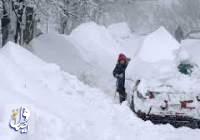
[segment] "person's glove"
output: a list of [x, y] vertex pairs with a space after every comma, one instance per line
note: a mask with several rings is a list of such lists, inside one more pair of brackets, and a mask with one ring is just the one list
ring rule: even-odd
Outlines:
[[129, 58], [126, 59], [127, 63], [128, 63], [132, 60]]
[[116, 77], [119, 78], [123, 78], [124, 77], [123, 73], [119, 74], [116, 74]]

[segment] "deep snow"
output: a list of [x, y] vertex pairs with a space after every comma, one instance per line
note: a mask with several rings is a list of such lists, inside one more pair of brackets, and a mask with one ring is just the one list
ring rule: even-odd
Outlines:
[[143, 38], [133, 34], [125, 23], [121, 23], [112, 25], [107, 28], [103, 26], [100, 26], [95, 23], [85, 23], [75, 29], [70, 36], [62, 35], [51, 34], [47, 34], [43, 35], [38, 38], [34, 39], [31, 44], [30, 50], [41, 58], [48, 62], [52, 62], [58, 64], [64, 70], [72, 74], [77, 76], [81, 81], [94, 87], [98, 87], [108, 93], [113, 93], [115, 89], [115, 82], [113, 83], [114, 79], [112, 75], [112, 71], [119, 53], [123, 52], [129, 56], [134, 56], [139, 47], [142, 42]]
[[[140, 79], [141, 83], [138, 89], [143, 96], [147, 98], [146, 100], [136, 100], [136, 110], [142, 110], [147, 113], [150, 107], [152, 107], [151, 113], [157, 114], [166, 113], [176, 114], [177, 113], [183, 113], [191, 117], [200, 118], [199, 110], [200, 106], [195, 97], [200, 95], [200, 85], [199, 74], [200, 74], [198, 66], [194, 68], [193, 72], [191, 76], [187, 76], [182, 74], [178, 71], [178, 66], [181, 61], [196, 62], [191, 59], [198, 60], [194, 58], [191, 52], [195, 51], [194, 47], [190, 48], [180, 44], [176, 41], [164, 27], [163, 27], [146, 36], [144, 40], [138, 55], [136, 55], [135, 60], [131, 62], [127, 73], [134, 79]], [[180, 101], [184, 101], [186, 100], [193, 100], [193, 103], [189, 105], [192, 107], [197, 107], [193, 110], [184, 109], [180, 109]], [[156, 95], [155, 100], [148, 99], [147, 92], [150, 91], [160, 93]], [[172, 106], [167, 110], [163, 111], [160, 107], [164, 104], [164, 100], [168, 100], [168, 104]], [[177, 107], [173, 107], [173, 105], [177, 105]], [[187, 44], [190, 46], [193, 44]]]
[[[110, 84], [113, 80], [112, 74], [112, 67], [116, 64], [115, 59], [118, 53], [115, 49], [115, 46], [117, 50], [117, 44], [106, 30], [104, 27], [100, 27], [93, 23], [86, 26], [81, 26], [72, 32], [71, 36], [69, 36], [52, 34], [44, 35], [33, 41], [31, 45], [32, 45], [31, 51], [46, 61], [56, 63], [60, 65], [62, 69], [70, 73], [75, 75], [82, 81], [89, 85], [103, 89], [110, 92], [110, 89], [114, 88], [107, 86], [108, 81]], [[82, 36], [84, 32], [85, 36]], [[93, 39], [95, 36], [95, 40]]]
[[142, 140], [148, 139], [173, 140], [181, 139], [186, 140], [191, 138], [195, 139], [199, 139], [199, 130], [192, 130], [188, 128], [184, 128], [176, 129], [169, 125], [153, 125], [149, 122], [144, 122], [136, 117], [133, 114], [125, 103], [122, 105], [114, 104], [111, 98], [101, 91], [85, 85], [73, 76], [60, 70], [59, 67], [53, 64], [48, 64], [21, 47], [10, 42], [4, 48], [0, 50], [0, 64], [2, 68], [0, 74], [1, 74], [0, 78], [2, 82], [0, 86], [1, 94], [0, 103], [0, 107], [1, 114], [5, 114], [5, 106], [8, 104], [13, 104], [17, 103], [22, 104], [33, 104], [36, 109], [36, 131], [32, 136], [26, 135], [11, 136], [6, 134], [5, 129], [8, 126], [4, 124], [9, 120], [1, 115], [0, 121], [0, 139], [7, 140], [31, 139], [44, 140], [77, 140], [81, 139], [86, 140], [101, 139], [108, 140], [127, 140], [131, 139]]
[[138, 55], [139, 58], [146, 62], [153, 63], [155, 63], [159, 61], [163, 61], [167, 60], [170, 61], [174, 61], [176, 57], [175, 52], [180, 49], [180, 44], [168, 33], [164, 27], [160, 27], [160, 28], [151, 34], [147, 36], [144, 40], [142, 47]]
[[[60, 65], [62, 69], [78, 77], [78, 79], [89, 85], [99, 88], [111, 96], [115, 93], [115, 80], [112, 76], [112, 72], [119, 52], [123, 52], [132, 59], [127, 70], [127, 78], [135, 80], [140, 79], [142, 81], [138, 89], [145, 97], [148, 90], [151, 90], [164, 93], [163, 95], [158, 97], [155, 101], [151, 102], [147, 101], [147, 103], [144, 102], [138, 103], [139, 108], [148, 111], [150, 106], [155, 105], [158, 107], [163, 104], [163, 100], [168, 99], [168, 94], [170, 94], [170, 98], [174, 99], [170, 104], [178, 104], [180, 100], [188, 100], [193, 99], [197, 96], [199, 96], [200, 89], [199, 80], [200, 74], [198, 69], [195, 69], [191, 77], [183, 75], [178, 72], [177, 66], [181, 61], [190, 60], [191, 56], [190, 50], [178, 43], [167, 30], [163, 26], [154, 32], [146, 36], [142, 37], [132, 33], [126, 23], [119, 23], [108, 26], [109, 27], [100, 26], [95, 23], [85, 23], [76, 28], [70, 36], [51, 34], [43, 35], [33, 41], [31, 47], [32, 52], [48, 62], [52, 62]], [[129, 97], [132, 93], [133, 82], [127, 79], [126, 83], [126, 87]], [[194, 112], [189, 114], [199, 118], [198, 112]], [[198, 107], [198, 102], [194, 104]], [[178, 93], [178, 96], [172, 93]], [[155, 109], [153, 110], [157, 111], [159, 110]]]
[[[0, 50], [0, 65], [2, 69], [0, 71], [0, 79], [1, 83], [0, 88], [0, 110], [2, 115], [0, 117], [0, 139], [7, 140], [29, 139], [46, 140], [77, 140], [81, 139], [86, 140], [91, 140], [95, 139], [104, 140], [130, 140], [134, 139], [139, 140], [159, 139], [160, 140], [176, 140], [180, 139], [185, 140], [191, 139], [198, 140], [200, 135], [200, 130], [192, 130], [188, 128], [182, 128], [176, 129], [169, 125], [154, 125], [149, 122], [144, 122], [136, 117], [129, 108], [127, 103], [120, 105], [114, 102], [113, 99], [115, 80], [112, 76], [112, 70], [116, 62], [117, 56], [119, 52], [124, 52], [132, 58], [129, 68], [127, 72], [129, 77], [137, 79], [139, 74], [131, 70], [137, 62], [139, 56], [143, 53], [139, 48], [146, 45], [142, 42], [144, 38], [147, 40], [152, 36], [163, 37], [157, 34], [159, 30], [147, 37], [140, 37], [130, 32], [130, 31], [125, 23], [112, 25], [108, 28], [92, 23], [86, 23], [74, 30], [70, 36], [59, 35], [53, 34], [43, 35], [33, 41], [30, 50], [49, 63], [47, 63], [23, 48], [10, 42], [4, 48]], [[33, 104], [36, 109], [36, 131], [34, 135], [30, 136], [15, 136], [7, 135], [5, 131], [8, 120], [4, 117], [6, 105], [15, 103], [24, 104]], [[193, 77], [184, 76], [173, 72], [172, 75], [165, 75], [164, 80], [168, 79], [166, 83], [175, 85], [175, 89], [182, 90], [183, 82], [185, 85], [183, 90], [187, 91], [198, 91], [199, 87], [199, 81]], [[173, 44], [179, 46], [163, 28], [162, 34]], [[154, 86], [162, 83], [162, 76], [151, 81]], [[140, 90], [145, 90], [149, 79], [141, 79], [144, 81]], [[170, 50], [175, 50], [171, 47], [168, 54], [174, 58], [169, 61], [174, 63], [175, 56]], [[93, 86], [94, 88], [84, 84], [81, 81]], [[190, 48], [186, 47], [186, 54]], [[128, 86], [133, 84], [128, 82]], [[154, 40], [153, 45], [157, 43]], [[186, 46], [190, 46], [189, 42]], [[140, 55], [135, 55], [140, 52]], [[145, 70], [148, 70], [146, 65]], [[155, 55], [152, 52], [150, 54]], [[52, 63], [58, 64], [58, 66]]]
[[142, 44], [140, 49], [135, 58], [133, 62], [132, 60], [131, 65], [128, 69], [128, 73], [133, 75], [132, 77], [142, 78], [149, 79], [157, 79], [161, 77], [165, 76], [169, 77], [176, 69], [176, 60], [177, 54], [179, 51], [180, 45], [168, 32], [164, 27], [162, 27], [157, 30], [144, 38], [143, 44]]
[[191, 58], [189, 58], [191, 62], [192, 60], [192, 62], [197, 64], [200, 65], [200, 61], [199, 52], [200, 45], [198, 44], [200, 44], [200, 40], [197, 40], [193, 39], [195, 40], [191, 39], [187, 39], [189, 40], [185, 40], [181, 43], [183, 44], [183, 48], [186, 50], [190, 57]]

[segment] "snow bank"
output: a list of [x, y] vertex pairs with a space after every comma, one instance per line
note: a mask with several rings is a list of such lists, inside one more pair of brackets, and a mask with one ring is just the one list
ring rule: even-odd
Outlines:
[[[135, 58], [130, 64], [128, 68], [128, 75], [134, 79], [141, 79], [142, 81], [141, 87], [139, 88], [142, 93], [146, 93], [147, 90], [159, 90], [159, 86], [164, 85], [170, 85], [174, 88], [170, 89], [161, 89], [167, 92], [171, 92], [188, 93], [192, 98], [196, 96], [200, 91], [199, 85], [199, 81], [198, 77], [200, 76], [196, 74], [191, 77], [188, 77], [178, 72], [178, 68], [177, 67], [181, 60], [189, 60], [192, 54], [187, 52], [193, 51], [191, 52], [195, 53], [197, 52], [188, 47], [180, 47], [180, 45], [162, 26], [161, 28], [149, 35], [145, 37], [143, 44], [138, 54]], [[199, 58], [197, 54], [196, 57]]]
[[134, 59], [134, 57], [138, 50], [141, 46], [143, 42], [143, 37], [140, 36], [136, 34], [132, 33], [130, 29], [126, 23], [115, 23], [117, 24], [113, 24], [107, 27], [107, 31], [108, 30], [110, 34], [113, 38], [119, 45], [121, 49], [121, 51], [125, 53], [128, 56]]
[[188, 39], [189, 40], [184, 40], [182, 43], [183, 48], [186, 50], [190, 57], [190, 60], [195, 63], [199, 65], [200, 67], [200, 59], [199, 54], [200, 50], [200, 46], [199, 43], [200, 45], [200, 40], [196, 40]]
[[33, 104], [36, 109], [36, 130], [34, 134], [30, 136], [28, 135], [6, 135], [5, 128], [8, 126], [3, 123], [8, 120], [1, 115], [0, 120], [0, 138], [4, 140], [9, 140], [13, 139], [18, 140], [22, 139], [63, 140], [79, 140], [80, 138], [84, 140], [92, 140], [96, 139], [100, 140], [105, 139], [120, 140], [143, 139], [143, 140], [159, 138], [161, 140], [174, 139], [178, 139], [186, 140], [192, 138], [195, 140], [199, 139], [199, 130], [192, 130], [187, 128], [175, 129], [168, 125], [160, 125], [155, 126], [148, 122], [145, 122], [135, 117], [126, 104], [121, 105], [115, 105], [108, 96], [107, 96], [102, 92], [96, 89], [91, 88], [83, 84], [79, 81], [75, 77], [61, 71], [58, 66], [44, 62], [21, 47], [12, 43], [8, 43], [5, 48], [0, 50], [0, 64], [2, 67], [0, 74], [0, 78], [2, 82], [0, 86], [1, 97], [0, 100], [0, 111], [4, 114], [5, 105], [18, 103], [23, 104]]
[[87, 23], [83, 24], [78, 27], [71, 33], [70, 37], [73, 41], [75, 46], [79, 46], [82, 49], [84, 57], [90, 64], [95, 64], [96, 67], [100, 66], [106, 70], [107, 72], [107, 69], [112, 67], [112, 64], [115, 64], [116, 58], [120, 51], [120, 47], [112, 37], [104, 26], [100, 26], [95, 23], [91, 22], [93, 23]]
[[107, 27], [109, 28], [107, 28], [109, 32], [113, 37], [115, 39], [118, 41], [120, 41], [131, 37], [132, 35], [131, 31], [127, 24], [125, 23], [115, 23], [117, 24], [113, 24], [109, 26]]
[[120, 44], [116, 42], [116, 41], [113, 37], [108, 31], [105, 27], [97, 25], [96, 23], [87, 23], [83, 24], [75, 29], [70, 36], [51, 34], [47, 34], [43, 35], [31, 42], [31, 51], [47, 62], [57, 63], [63, 69], [71, 74], [76, 75], [79, 79], [92, 86], [98, 87], [110, 93], [112, 93], [115, 88], [115, 81], [113, 84], [113, 80], [112, 71], [114, 66], [116, 62], [117, 57], [120, 51]]
[[90, 74], [87, 72], [90, 67], [88, 63], [81, 57], [81, 53], [71, 42], [68, 38], [63, 35], [53, 34], [45, 34], [35, 39], [31, 42], [31, 46], [29, 49], [35, 54], [47, 62], [54, 63], [55, 63], [61, 67], [62, 69], [71, 74], [75, 75], [80, 79], [88, 83], [90, 80], [89, 78], [85, 77], [85, 79], [82, 79], [84, 75]]
[[155, 126], [148, 122], [144, 122], [135, 117], [126, 104], [120, 105], [113, 104], [112, 100], [101, 91], [87, 86], [83, 84], [73, 76], [67, 73], [62, 72], [59, 67], [53, 64], [49, 64], [41, 60], [26, 50], [19, 46], [9, 42], [4, 48], [0, 50], [0, 63], [1, 67], [0, 78], [1, 82], [0, 87], [1, 96], [0, 101], [0, 108], [1, 114], [5, 114], [5, 105], [18, 103], [21, 104], [33, 104], [36, 109], [36, 132], [32, 135], [7, 135], [5, 131], [8, 126], [3, 124], [10, 120], [8, 120], [1, 115], [0, 118], [0, 139], [7, 140], [35, 139], [40, 140], [79, 140], [80, 138], [84, 140], [93, 140], [95, 139], [100, 140], [104, 139], [109, 140], [130, 140], [134, 139], [141, 140], [139, 139], [146, 140], [159, 138], [161, 140], [174, 139], [179, 139], [186, 140], [191, 139], [198, 140], [200, 135], [200, 130], [192, 130], [187, 128], [175, 129], [168, 125], [160, 125]]
[[[41, 36], [32, 42], [32, 51], [46, 61], [55, 63], [61, 66], [65, 71], [75, 75], [82, 81], [88, 84], [101, 89], [113, 96], [115, 88], [115, 80], [112, 75], [112, 71], [115, 65], [117, 57], [119, 52], [123, 52], [133, 59], [128, 67], [127, 78], [138, 79], [143, 80], [139, 87], [140, 91], [145, 94], [147, 90], [153, 90], [168, 93], [188, 93], [188, 95], [180, 98], [188, 100], [196, 96], [200, 91], [200, 81], [195, 76], [189, 77], [183, 75], [179, 73], [177, 68], [178, 62], [189, 58], [187, 52], [184, 48], [180, 48], [180, 44], [162, 27], [156, 31], [145, 37], [140, 37], [131, 32], [127, 25], [124, 23], [113, 24], [108, 27], [100, 26], [95, 23], [85, 23], [75, 29], [70, 36], [51, 34]], [[126, 88], [128, 93], [132, 93], [133, 81], [126, 81]], [[143, 103], [138, 103], [139, 107], [142, 107], [148, 111], [148, 104]], [[163, 97], [159, 97], [158, 101], [153, 104], [160, 105], [158, 103], [162, 102], [166, 97], [164, 94]], [[173, 88], [165, 87], [167, 85]], [[177, 98], [177, 103], [179, 103], [179, 99]]]
[[[160, 107], [161, 103], [165, 100], [169, 100], [168, 96], [175, 101], [172, 102], [176, 104], [183, 100], [188, 100], [192, 99], [192, 100], [196, 101], [196, 96], [199, 96], [200, 88], [200, 84], [199, 75], [200, 77], [199, 69], [195, 69], [192, 75], [188, 76], [181, 74], [178, 70], [178, 66], [181, 61], [197, 62], [199, 59], [198, 51], [197, 47], [193, 47], [196, 45], [190, 43], [188, 44], [185, 42], [181, 48], [180, 45], [162, 26], [161, 28], [147, 36], [146, 37], [140, 50], [134, 61], [131, 62], [128, 68], [128, 74], [135, 79], [141, 79], [141, 83], [138, 89], [145, 97], [148, 90], [155, 91], [163, 94], [157, 96], [153, 101], [137, 101], [137, 109], [145, 110], [147, 113], [150, 106], [153, 106], [153, 110], [152, 113], [157, 113], [161, 112]], [[193, 117], [199, 118], [199, 112], [195, 110], [194, 112], [186, 110], [180, 110], [186, 114]], [[195, 101], [195, 106], [199, 109], [199, 103]]]
[[161, 61], [175, 61], [176, 56], [175, 51], [179, 50], [180, 45], [170, 34], [164, 27], [160, 27], [160, 28], [151, 34], [147, 36], [144, 40], [143, 45], [138, 55], [138, 57], [144, 61], [151, 63], [155, 63]]
[[129, 73], [132, 73], [134, 76], [134, 78], [140, 78], [140, 79], [144, 78], [149, 80], [150, 79], [161, 78], [168, 77], [176, 71], [176, 59], [178, 52], [180, 48], [180, 44], [168, 33], [164, 27], [162, 27], [157, 30], [151, 34], [145, 37], [144, 41], [142, 46], [138, 52], [137, 56], [136, 56], [134, 61], [131, 62], [132, 67], [129, 67]]
[[48, 62], [52, 62], [58, 64], [63, 69], [71, 74], [76, 75], [79, 79], [92, 86], [98, 87], [109, 93], [113, 93], [115, 89], [115, 83], [112, 75], [112, 71], [116, 63], [117, 58], [119, 53], [123, 52], [129, 56], [133, 56], [141, 44], [143, 38], [132, 34], [128, 26], [124, 23], [120, 23], [111, 25], [107, 28], [103, 26], [98, 25], [92, 22], [90, 23], [86, 23], [81, 25], [74, 30], [70, 36], [51, 34], [46, 34], [41, 36], [33, 40], [30, 48], [32, 52], [44, 60]]
[[[92, 23], [88, 24], [85, 24], [79, 27], [73, 32], [71, 36], [59, 35], [53, 34], [49, 34], [43, 35], [33, 41], [30, 48], [32, 52], [44, 60], [50, 62], [58, 64], [64, 70], [69, 73], [77, 76], [81, 80], [87, 84], [96, 87], [98, 87], [110, 93], [114, 90], [114, 83], [110, 82], [113, 81], [112, 70], [116, 62], [116, 58], [118, 54], [115, 49], [118, 44], [114, 41], [105, 28]], [[111, 86], [107, 86], [109, 82]]]

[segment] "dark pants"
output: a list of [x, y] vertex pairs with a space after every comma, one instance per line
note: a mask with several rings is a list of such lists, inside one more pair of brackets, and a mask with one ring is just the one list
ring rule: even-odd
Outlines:
[[118, 88], [119, 95], [119, 99], [120, 103], [121, 103], [126, 100], [127, 96], [126, 91], [125, 93], [125, 88], [124, 87], [119, 89]]

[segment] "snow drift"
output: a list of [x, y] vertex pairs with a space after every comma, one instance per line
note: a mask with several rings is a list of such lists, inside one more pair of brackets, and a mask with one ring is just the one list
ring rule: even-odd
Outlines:
[[[159, 86], [164, 84], [173, 86], [173, 89], [171, 89], [171, 92], [178, 92], [176, 91], [187, 93], [191, 93], [197, 96], [200, 90], [198, 87], [199, 85], [198, 72], [191, 76], [191, 77], [183, 75], [178, 71], [178, 64], [183, 60], [190, 60], [192, 56], [191, 52], [195, 53], [197, 50], [187, 47], [181, 47], [179, 43], [174, 39], [164, 27], [162, 27], [157, 30], [149, 35], [145, 37], [143, 44], [140, 49], [138, 54], [135, 58], [135, 60], [131, 62], [128, 68], [128, 74], [135, 79], [140, 79], [143, 81], [140, 88], [141, 92], [145, 92], [147, 88], [156, 90]], [[169, 90], [168, 88], [164, 90]], [[194, 55], [193, 59], [196, 56]]]
[[144, 40], [143, 45], [138, 55], [138, 57], [144, 61], [151, 63], [155, 63], [161, 61], [175, 61], [176, 56], [175, 51], [179, 50], [180, 46], [180, 45], [170, 34], [164, 27], [160, 27], [160, 28], [151, 34], [147, 36]]
[[121, 52], [123, 52], [128, 56], [133, 58], [134, 60], [134, 57], [138, 51], [141, 46], [143, 42], [144, 37], [142, 36], [140, 36], [131, 31], [127, 24], [125, 23], [115, 23], [117, 24], [113, 24], [107, 27], [107, 29], [110, 34], [113, 38], [119, 45], [121, 50]]
[[81, 53], [71, 42], [67, 37], [63, 35], [53, 34], [44, 34], [46, 35], [42, 35], [38, 38], [32, 41], [32, 44], [30, 45], [34, 46], [29, 48], [29, 49], [38, 56], [47, 62], [54, 63], [55, 63], [61, 67], [65, 71], [77, 76], [77, 77], [83, 81], [88, 84], [91, 84], [91, 79], [93, 78], [88, 78], [90, 74], [90, 73], [87, 72], [92, 69], [88, 63], [82, 58]]
[[91, 22], [83, 24], [78, 27], [72, 32], [70, 36], [60, 35], [53, 34], [43, 35], [33, 40], [30, 48], [33, 53], [37, 55], [41, 58], [48, 62], [52, 62], [58, 64], [63, 69], [71, 74], [75, 75], [82, 81], [92, 86], [98, 87], [109, 93], [113, 93], [115, 89], [115, 83], [113, 83], [114, 80], [112, 75], [112, 71], [116, 62], [119, 53], [123, 52], [131, 56], [139, 46], [141, 42], [141, 36], [140, 38], [133, 35], [128, 27], [125, 23], [121, 23], [112, 25], [107, 28], [96, 24]]
[[115, 60], [118, 54], [115, 48], [115, 46], [117, 50], [117, 44], [108, 33], [104, 27], [100, 27], [93, 23], [87, 24], [81, 26], [74, 30], [70, 36], [60, 35], [53, 34], [43, 35], [33, 41], [31, 45], [31, 51], [47, 62], [51, 62], [60, 65], [62, 69], [70, 73], [71, 74], [76, 75], [79, 79], [87, 84], [95, 87], [99, 87], [104, 90], [109, 92], [114, 88], [106, 85], [112, 81], [113, 81], [112, 72], [112, 66], [113, 68], [117, 60]]
[[200, 49], [199, 51], [200, 46], [199, 43], [200, 45], [200, 40], [187, 39], [189, 40], [185, 40], [181, 43], [184, 45], [182, 45], [185, 50], [186, 50], [190, 57], [189, 59], [194, 63], [198, 64], [200, 67], [200, 60], [199, 53]]
[[[171, 35], [164, 27], [160, 27], [159, 29], [145, 37], [142, 45], [137, 54], [135, 58], [130, 64], [128, 68], [128, 74], [134, 79], [140, 79], [142, 80], [141, 89], [143, 93], [148, 88], [156, 88], [156, 86], [163, 85], [161, 84], [166, 83], [171, 80], [178, 81], [180, 81], [176, 79], [185, 79], [178, 71], [177, 67], [180, 55], [181, 49], [180, 45]], [[168, 84], [171, 85], [170, 81]], [[176, 86], [178, 83], [177, 81]]]
[[[145, 101], [140, 99], [134, 101], [136, 105], [136, 110], [141, 110], [147, 113], [152, 106], [152, 112], [150, 113], [160, 115], [162, 111], [160, 106], [162, 106], [165, 100], [170, 104], [174, 104], [179, 105], [180, 101], [192, 100], [193, 102], [192, 106], [196, 107], [193, 111], [189, 110], [182, 110], [178, 108], [171, 107], [163, 113], [172, 113], [180, 112], [188, 116], [196, 118], [200, 118], [199, 113], [199, 104], [195, 97], [199, 96], [200, 88], [199, 72], [196, 70], [191, 76], [187, 76], [182, 74], [178, 71], [178, 66], [181, 61], [191, 61], [193, 57], [189, 56], [196, 51], [196, 49], [187, 47], [181, 47], [179, 43], [168, 33], [163, 26], [154, 32], [146, 36], [139, 52], [134, 61], [132, 61], [128, 69], [128, 73], [135, 79], [141, 79], [141, 82], [138, 88], [138, 90], [143, 96], [148, 98]], [[149, 99], [147, 95], [148, 91], [152, 91], [157, 96], [153, 100]]]
[[[119, 52], [123, 52], [133, 59], [127, 69], [127, 78], [138, 79], [142, 80], [139, 90], [144, 93], [149, 89], [171, 92], [189, 93], [189, 96], [197, 95], [200, 91], [199, 84], [199, 80], [195, 76], [189, 77], [183, 75], [178, 72], [177, 66], [181, 59], [189, 59], [187, 49], [184, 50], [180, 45], [170, 34], [164, 27], [159, 28], [158, 30], [145, 37], [140, 37], [131, 32], [127, 25], [124, 23], [113, 24], [108, 27], [100, 26], [95, 23], [85, 23], [75, 29], [70, 36], [50, 34], [41, 36], [32, 42], [32, 51], [44, 60], [58, 64], [63, 69], [71, 74], [75, 75], [82, 81], [91, 86], [100, 88], [113, 96], [115, 89], [115, 80], [112, 76], [112, 72]], [[129, 94], [132, 94], [133, 81], [127, 81], [126, 87]], [[168, 88], [157, 88], [162, 85], [169, 85], [174, 87], [170, 89]]]
[[[86, 52], [81, 54], [85, 56], [84, 57], [86, 60], [92, 64], [94, 64], [98, 66], [96, 67], [100, 66], [105, 69], [109, 68], [111, 67], [110, 62], [114, 61], [115, 63], [116, 57], [119, 53], [120, 49], [119, 44], [116, 43], [116, 42], [109, 33], [107, 29], [103, 26], [100, 26], [95, 23], [87, 23], [81, 25], [74, 30], [72, 32], [70, 36], [76, 46], [78, 46]], [[108, 62], [105, 61], [110, 61]]]
[[109, 32], [117, 42], [119, 42], [125, 39], [127, 39], [131, 37], [132, 35], [132, 33], [130, 29], [126, 23], [115, 23], [117, 24], [112, 24], [109, 26], [107, 28]]
[[6, 135], [5, 129], [8, 126], [3, 124], [9, 121], [1, 115], [0, 118], [0, 139], [7, 140], [16, 139], [14, 140], [24, 139], [53, 140], [79, 140], [80, 138], [84, 140], [102, 139], [111, 140], [124, 140], [139, 139], [146, 140], [159, 138], [161, 140], [174, 139], [179, 139], [186, 140], [192, 138], [195, 140], [199, 139], [199, 130], [191, 130], [187, 128], [175, 129], [169, 125], [161, 126], [155, 126], [148, 122], [144, 122], [135, 117], [125, 103], [121, 106], [113, 103], [111, 99], [99, 90], [87, 86], [82, 83], [73, 76], [60, 70], [59, 66], [52, 64], [48, 64], [21, 47], [10, 42], [4, 48], [0, 50], [0, 64], [2, 68], [0, 74], [1, 83], [0, 88], [1, 95], [0, 102], [0, 108], [1, 114], [5, 114], [5, 106], [8, 104], [13, 104], [17, 103], [22, 104], [33, 104], [36, 109], [36, 130], [34, 134], [30, 136], [28, 135]]
[[146, 36], [140, 49], [134, 61], [131, 61], [132, 65], [129, 69], [129, 73], [132, 73], [135, 77], [139, 78], [152, 79], [157, 77], [158, 78], [161, 76], [168, 76], [172, 74], [176, 69], [176, 59], [178, 52], [180, 48], [180, 44], [174, 39], [164, 27], [161, 27], [150, 35]]

